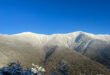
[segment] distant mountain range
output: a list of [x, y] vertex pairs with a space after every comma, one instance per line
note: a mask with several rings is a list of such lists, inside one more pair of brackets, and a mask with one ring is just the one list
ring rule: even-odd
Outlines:
[[110, 35], [96, 35], [80, 31], [77, 32], [76, 32], [65, 34], [58, 34], [48, 35], [38, 34], [29, 32], [19, 33], [21, 34], [7, 35], [0, 35], [0, 67], [2, 67], [7, 64], [11, 62], [18, 61], [22, 64], [30, 68], [32, 63], [38, 64], [44, 66], [47, 70], [46, 74], [48, 75], [51, 72], [56, 72], [56, 71], [59, 67], [59, 65], [58, 64], [63, 61], [67, 62], [68, 64], [68, 69], [70, 74], [71, 72], [71, 75], [78, 75], [86, 73], [87, 74], [91, 74], [95, 75], [99, 74], [110, 75], [110, 39]]

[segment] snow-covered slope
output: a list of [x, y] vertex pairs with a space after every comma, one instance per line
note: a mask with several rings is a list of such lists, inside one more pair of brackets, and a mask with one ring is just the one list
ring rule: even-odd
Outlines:
[[[76, 52], [79, 52], [84, 55], [90, 58], [103, 64], [108, 67], [110, 66], [110, 62], [109, 64], [110, 60], [110, 35], [95, 35], [93, 34], [80, 31], [76, 31], [78, 32], [74, 32], [65, 34], [53, 34], [51, 35], [37, 34], [29, 32], [19, 33], [21, 34], [10, 35], [11, 38], [15, 38], [21, 41], [24, 41], [30, 43], [32, 46], [39, 47], [43, 48], [45, 51], [45, 48], [50, 47], [52, 48], [53, 47], [57, 46], [62, 47], [60, 46], [65, 47], [78, 51]], [[47, 48], [46, 50], [48, 50]]]
[[[65, 46], [69, 48], [76, 48], [83, 44], [84, 45], [83, 48], [86, 49], [90, 44], [93, 40], [99, 40], [104, 41], [108, 43], [110, 42], [110, 35], [96, 35], [80, 31], [77, 31], [79, 32], [75, 32], [66, 34], [54, 34], [50, 35], [38, 34], [30, 32], [26, 32], [18, 34], [10, 35], [8, 36], [11, 38], [17, 39], [21, 41], [24, 41], [30, 43], [34, 46], [37, 46], [35, 45], [39, 46], [52, 45]], [[7, 36], [9, 35], [4, 35]]]
[[[33, 46], [42, 47], [42, 48], [46, 46], [64, 46], [69, 48], [74, 49], [78, 51], [81, 51], [82, 49], [82, 53], [94, 43], [96, 45], [94, 46], [97, 46], [98, 42], [102, 43], [103, 45], [103, 42], [105, 46], [110, 44], [110, 35], [96, 35], [80, 31], [77, 32], [76, 32], [65, 34], [54, 34], [50, 35], [38, 34], [30, 32], [24, 32], [19, 34], [9, 35], [0, 35], [1, 40], [2, 38], [4, 39], [0, 42], [4, 41], [3, 42], [5, 41], [7, 44], [9, 40], [10, 41], [12, 42], [8, 44], [14, 44], [13, 42], [17, 41], [16, 40], [29, 43], [30, 44]], [[99, 41], [97, 42], [95, 43], [94, 42], [97, 41]]]
[[[20, 49], [22, 49], [24, 45], [25, 47], [29, 45], [31, 47], [29, 48], [34, 47], [34, 50], [41, 50], [45, 52], [46, 50], [46, 53], [49, 49], [49, 47], [56, 47], [56, 46], [69, 48], [77, 51], [78, 52], [82, 53], [82, 54], [87, 56], [92, 59], [97, 61], [107, 66], [108, 68], [110, 65], [110, 39], [110, 35], [95, 35], [93, 34], [80, 31], [76, 32], [75, 32], [64, 34], [54, 34], [50, 35], [38, 34], [30, 32], [24, 32], [19, 34], [7, 35], [2, 35], [1, 33], [0, 38], [0, 48], [1, 46], [0, 50], [2, 50], [2, 45], [6, 44], [4, 45], [11, 47], [12, 45], [14, 49], [20, 45]], [[25, 44], [22, 44], [23, 43]], [[5, 49], [5, 46], [4, 47]]]

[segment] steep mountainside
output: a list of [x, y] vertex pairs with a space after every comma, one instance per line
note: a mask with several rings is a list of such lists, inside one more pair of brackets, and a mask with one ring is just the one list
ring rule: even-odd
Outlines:
[[16, 39], [27, 42], [33, 45], [33, 46], [37, 46], [36, 45], [41, 47], [42, 45], [42, 48], [46, 48], [44, 47], [51, 45], [51, 46], [53, 45], [64, 46], [71, 49], [76, 50], [78, 52], [79, 52], [84, 55], [90, 58], [103, 64], [109, 68], [110, 66], [110, 53], [109, 55], [110, 51], [110, 35], [96, 35], [84, 32], [78, 31], [79, 32], [75, 32], [66, 34], [59, 34], [47, 35], [37, 34], [29, 32], [25, 32], [20, 34], [11, 35], [10, 37], [16, 38]]
[[[46, 74], [50, 73], [55, 71], [56, 72], [59, 67], [60, 69], [60, 67], [59, 63], [63, 61], [64, 61], [69, 64], [67, 64], [69, 69], [68, 69], [71, 74], [77, 74], [81, 75], [78, 73], [91, 73], [95, 75], [96, 74], [102, 73], [102, 74], [106, 75], [110, 74], [108, 69], [105, 68], [102, 64], [103, 64], [108, 67], [110, 66], [110, 35], [95, 35], [83, 32], [76, 32], [65, 34], [57, 34], [49, 35], [37, 34], [29, 32], [24, 32], [26, 33], [22, 33], [13, 35], [0, 35], [0, 58], [1, 62], [0, 63], [0, 67], [4, 66], [5, 65], [10, 62], [17, 61], [21, 62], [22, 64], [27, 66], [30, 67], [32, 63], [36, 63], [37, 64], [42, 65], [47, 69], [48, 69]], [[96, 61], [98, 61], [100, 63], [95, 62]], [[88, 57], [85, 57], [86, 55]], [[96, 60], [95, 61], [91, 61], [94, 60]], [[85, 56], [83, 56], [84, 54]], [[89, 59], [90, 58], [92, 59]]]
[[45, 61], [44, 65], [47, 71], [46, 73], [47, 75], [51, 72], [56, 72], [54, 73], [59, 74], [61, 75], [62, 71], [60, 72], [59, 70], [61, 67], [60, 63], [66, 63], [66, 66], [65, 66], [67, 69], [68, 74], [71, 75], [81, 75], [85, 74], [89, 75], [93, 74], [92, 75], [102, 74], [106, 75], [110, 74], [110, 71], [105, 68], [105, 67], [100, 64], [95, 62], [84, 56], [76, 52], [71, 49], [63, 47], [53, 47], [55, 48], [51, 48], [49, 49], [55, 51], [50, 55], [48, 57]]

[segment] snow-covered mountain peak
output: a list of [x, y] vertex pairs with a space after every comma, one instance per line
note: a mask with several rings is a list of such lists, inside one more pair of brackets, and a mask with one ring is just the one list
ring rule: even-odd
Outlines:
[[[55, 39], [59, 40], [63, 39], [61, 40], [65, 39], [70, 40], [71, 39], [75, 39], [79, 36], [84, 36], [84, 38], [89, 38], [93, 39], [106, 40], [104, 41], [108, 40], [107, 41], [109, 40], [110, 42], [110, 35], [95, 35], [91, 33], [87, 33], [82, 31], [76, 31], [78, 32], [74, 32], [65, 34], [54, 34], [50, 35], [40, 34], [29, 32], [25, 32], [17, 34], [12, 35], [12, 36], [17, 37], [21, 37], [28, 38], [35, 39], [39, 40], [40, 38], [40, 41], [44, 40], [42, 41], [49, 40], [57, 38]], [[80, 39], [80, 38], [79, 37], [79, 39]]]
[[15, 34], [13, 35], [17, 35], [21, 36], [19, 35], [24, 36], [28, 36], [26, 35], [33, 36], [37, 35], [41, 35], [43, 34], [39, 34], [31, 32], [23, 32], [21, 33]]
[[110, 43], [110, 35], [95, 35], [93, 34], [80, 31], [76, 31], [78, 32], [74, 32], [65, 34], [56, 34], [48, 35], [40, 34], [29, 32], [25, 32], [17, 34], [11, 35], [0, 35], [0, 39], [3, 40], [4, 40], [10, 43], [11, 40], [11, 44], [12, 43], [14, 44], [17, 40], [17, 42], [21, 42], [30, 44], [35, 47], [41, 47], [43, 48], [47, 46], [63, 46], [74, 49], [78, 49], [80, 48], [84, 50], [87, 48], [88, 48], [89, 45], [93, 43], [90, 43], [94, 41], [99, 41], [103, 43], [103, 42]]
[[92, 39], [97, 39], [101, 40], [110, 41], [110, 35], [102, 34], [96, 34], [98, 35], [94, 34], [81, 31], [77, 31], [77, 32], [70, 33], [67, 35], [71, 35], [70, 34], [77, 37], [78, 36], [82, 35], [83, 36], [88, 37]]

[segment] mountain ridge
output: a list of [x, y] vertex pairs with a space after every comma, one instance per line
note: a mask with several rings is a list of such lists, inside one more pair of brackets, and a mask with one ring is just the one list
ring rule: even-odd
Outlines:
[[[41, 65], [43, 64], [47, 64], [46, 68], [50, 70], [49, 73], [55, 70], [56, 66], [60, 60], [64, 60], [63, 59], [70, 63], [71, 63], [70, 66], [73, 65], [76, 70], [80, 69], [81, 66], [82, 70], [79, 71], [83, 71], [87, 70], [89, 74], [90, 70], [92, 70], [92, 73], [94, 73], [94, 75], [97, 73], [100, 73], [103, 71], [103, 73], [107, 74], [106, 72], [110, 73], [108, 72], [110, 71], [106, 68], [107, 66], [109, 68], [110, 64], [110, 47], [109, 34], [107, 37], [103, 35], [99, 36], [100, 35], [94, 35], [89, 33], [81, 32], [77, 32], [65, 34], [61, 34], [45, 35], [27, 32], [25, 33], [18, 34], [12, 35], [0, 35], [0, 60], [3, 62], [0, 62], [0, 67], [3, 66], [12, 61], [16, 61], [18, 60], [23, 64], [30, 66], [33, 62]], [[71, 68], [71, 71], [74, 75], [75, 71], [73, 73], [72, 71], [73, 67], [69, 67]], [[99, 67], [103, 67], [105, 70], [104, 72], [102, 68]], [[98, 38], [94, 38], [94, 36], [98, 36]], [[95, 71], [94, 70], [94, 68], [97, 68], [97, 70]], [[53, 66], [51, 67], [49, 69], [49, 66]], [[54, 66], [50, 65], [53, 64], [54, 64]], [[95, 66], [91, 66], [91, 64], [93, 65]], [[86, 72], [82, 72], [80, 73], [84, 73]], [[83, 70], [83, 68], [84, 68], [86, 69]], [[104, 39], [101, 39], [103, 38], [104, 36]], [[57, 62], [57, 63], [55, 62], [56, 60]], [[78, 68], [77, 66], [75, 65], [78, 65]], [[101, 36], [102, 38], [100, 39]], [[99, 65], [102, 64], [104, 65]], [[81, 60], [78, 60], [79, 59]], [[86, 63], [88, 64], [85, 64]]]

